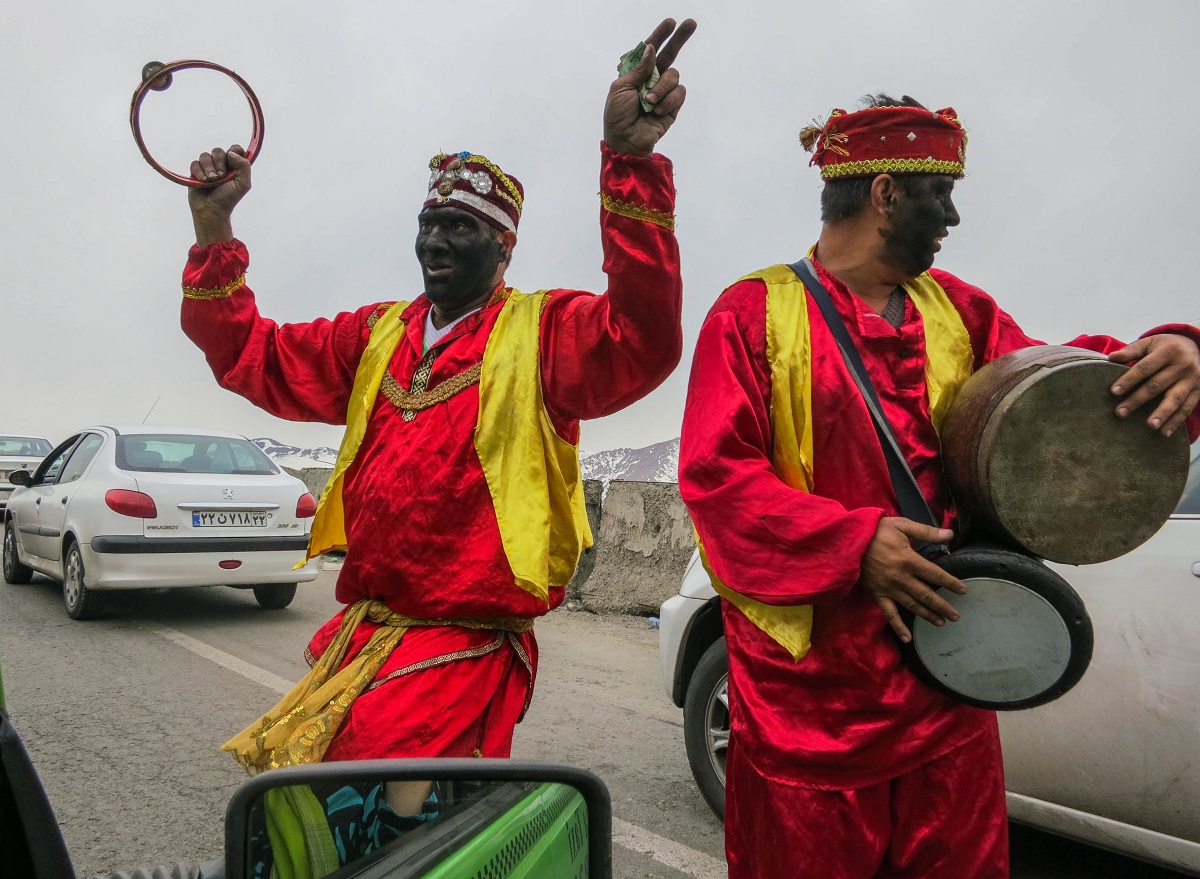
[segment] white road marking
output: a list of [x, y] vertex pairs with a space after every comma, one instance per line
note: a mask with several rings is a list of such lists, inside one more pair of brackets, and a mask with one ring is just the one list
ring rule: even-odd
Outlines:
[[729, 875], [724, 861], [703, 853], [670, 839], [655, 834], [643, 828], [613, 816], [613, 842], [629, 850], [643, 854], [664, 865], [699, 879], [723, 879]]
[[297, 683], [284, 678], [171, 628], [157, 625], [151, 625], [147, 628], [177, 645], [282, 695], [288, 693]]
[[[664, 865], [698, 879], [724, 879], [727, 875], [726, 865], [723, 861], [613, 816], [613, 843], [642, 854]], [[148, 629], [181, 647], [280, 694], [289, 692], [295, 683], [248, 662], [169, 627], [149, 624]]]

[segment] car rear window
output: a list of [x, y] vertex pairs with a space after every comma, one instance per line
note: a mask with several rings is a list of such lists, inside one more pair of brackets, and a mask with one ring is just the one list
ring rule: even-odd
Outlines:
[[49, 440], [35, 437], [9, 436], [0, 436], [0, 456], [28, 457], [39, 459], [43, 458], [53, 450]]
[[206, 436], [141, 434], [119, 436], [116, 448], [117, 466], [123, 470], [144, 472], [209, 473], [259, 475], [279, 474], [280, 470], [257, 446], [245, 439]]

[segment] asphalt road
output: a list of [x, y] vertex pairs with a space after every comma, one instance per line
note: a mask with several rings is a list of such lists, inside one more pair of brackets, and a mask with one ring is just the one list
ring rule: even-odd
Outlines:
[[[311, 633], [338, 609], [331, 592], [335, 574], [327, 573], [302, 587], [293, 605], [284, 611], [259, 611], [250, 592], [223, 589], [196, 589], [115, 595], [102, 619], [80, 624], [66, 617], [57, 586], [41, 578], [27, 586], [0, 585], [0, 649], [10, 713], [39, 768], [81, 877], [139, 866], [209, 859], [222, 851], [224, 805], [245, 776], [219, 745], [275, 703], [280, 688], [307, 671], [301, 653]], [[651, 879], [724, 876], [722, 832], [693, 785], [684, 753], [681, 714], [664, 695], [659, 678], [656, 633], [641, 618], [603, 617], [559, 611], [537, 624], [542, 661], [533, 707], [515, 735], [514, 756], [584, 766], [602, 776], [613, 799], [615, 875]], [[1166, 879], [1180, 875], [1014, 827], [1013, 875], [1022, 879]]]

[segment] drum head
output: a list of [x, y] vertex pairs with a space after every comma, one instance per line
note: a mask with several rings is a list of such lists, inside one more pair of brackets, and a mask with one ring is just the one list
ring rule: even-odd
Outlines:
[[939, 627], [915, 617], [909, 624], [914, 640], [903, 651], [910, 664], [925, 681], [959, 701], [981, 708], [1012, 710], [1032, 707], [1052, 701], [1078, 682], [1087, 667], [1092, 651], [1092, 627], [1081, 600], [1065, 580], [1033, 559], [1003, 550], [965, 549], [944, 558], [938, 564], [967, 584], [969, 592], [962, 597], [945, 591], [938, 593], [960, 612], [960, 620]]
[[1114, 413], [1117, 399], [1109, 389], [1127, 368], [1104, 360], [1084, 359], [1040, 369], [1012, 389], [994, 414], [985, 437], [986, 469], [994, 514], [1010, 537], [1032, 554], [1056, 562], [1075, 565], [1099, 563], [1124, 555], [1150, 538], [1169, 518], [1180, 498], [1187, 479], [1189, 459], [1186, 430], [1166, 437], [1147, 426], [1151, 405], [1121, 420]]

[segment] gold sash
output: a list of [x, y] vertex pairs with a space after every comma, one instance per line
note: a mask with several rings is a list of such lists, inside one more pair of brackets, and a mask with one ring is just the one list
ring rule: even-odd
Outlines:
[[[382, 601], [362, 600], [347, 608], [337, 634], [311, 670], [273, 709], [222, 746], [222, 750], [231, 751], [251, 776], [275, 767], [320, 762], [355, 699], [367, 689], [409, 628], [420, 626], [454, 626], [524, 633], [533, 628], [533, 620], [464, 618], [434, 620], [414, 618], [394, 613]], [[353, 632], [365, 620], [381, 624], [361, 650], [341, 671]]]

